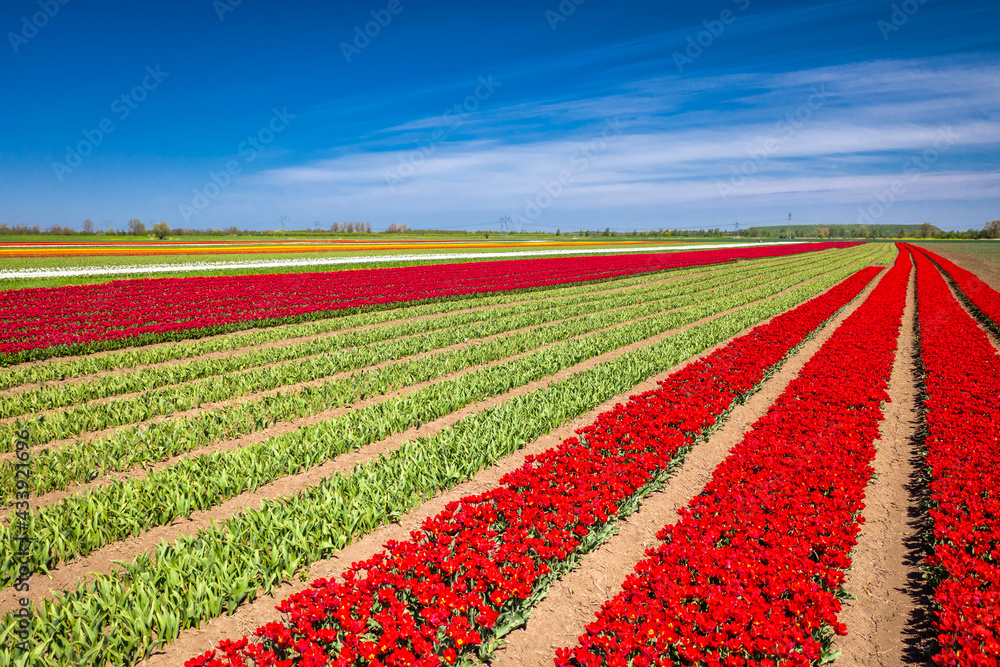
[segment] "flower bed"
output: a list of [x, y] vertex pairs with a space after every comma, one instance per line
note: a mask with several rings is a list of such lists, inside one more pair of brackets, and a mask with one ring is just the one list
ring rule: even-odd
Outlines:
[[704, 265], [737, 260], [780, 256], [857, 245], [850, 243], [809, 243], [784, 246], [671, 253], [519, 260], [315, 273], [153, 279], [116, 281], [106, 284], [15, 290], [0, 293], [0, 365], [58, 354], [78, 353], [221, 333], [241, 328], [317, 318], [394, 304], [607, 279], [686, 266]]
[[943, 665], [1000, 665], [1000, 495], [997, 490], [1000, 485], [1000, 358], [984, 333], [953, 297], [940, 273], [923, 254], [916, 253], [920, 352], [925, 372], [926, 444], [934, 544], [933, 553], [928, 559], [938, 607], [936, 625], [940, 649], [934, 660]]
[[936, 254], [925, 249], [912, 246], [908, 246], [910, 250], [915, 250], [929, 258], [947, 275], [952, 279], [960, 292], [979, 313], [992, 324], [993, 328], [1000, 332], [1000, 294], [981, 280], [973, 273]]
[[791, 350], [863, 289], [881, 269], [869, 266], [826, 293], [778, 317], [670, 376], [658, 389], [636, 397], [606, 413], [557, 447], [527, 460], [522, 467], [504, 476], [499, 487], [485, 494], [463, 498], [429, 520], [405, 542], [390, 542], [384, 551], [354, 566], [339, 580], [316, 580], [311, 588], [284, 601], [277, 609], [289, 615], [287, 623], [272, 622], [256, 630], [256, 642], [243, 638], [188, 661], [189, 667], [219, 667], [223, 665], [423, 665], [454, 664], [488, 656], [507, 632], [519, 625], [556, 575], [572, 567], [581, 555], [608, 537], [615, 520], [635, 509], [641, 496], [663, 481], [669, 468], [726, 410], [753, 390]]
[[715, 472], [705, 490], [680, 512], [681, 520], [657, 534], [664, 544], [649, 553], [626, 580], [621, 593], [605, 604], [576, 647], [559, 649], [555, 663], [559, 666], [698, 664], [719, 665], [808, 665], [831, 656], [832, 635], [847, 632], [837, 619], [844, 576], [860, 527], [865, 487], [871, 475], [876, 440], [903, 312], [911, 264], [904, 252], [861, 307], [841, 325]]

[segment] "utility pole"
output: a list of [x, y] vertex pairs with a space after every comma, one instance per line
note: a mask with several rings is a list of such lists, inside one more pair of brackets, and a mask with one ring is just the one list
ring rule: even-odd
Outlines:
[[282, 215], [281, 217], [280, 215], [281, 230], [285, 232], [285, 221], [287, 220], [288, 216]]

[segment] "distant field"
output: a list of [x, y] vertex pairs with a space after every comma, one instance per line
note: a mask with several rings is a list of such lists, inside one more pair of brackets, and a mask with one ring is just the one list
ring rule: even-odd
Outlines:
[[[445, 260], [429, 256], [428, 262], [487, 261], [505, 253], [578, 250], [587, 254], [600, 249], [633, 248], [637, 251], [673, 246], [710, 245], [731, 241], [727, 239], [643, 239], [561, 238], [521, 240], [410, 238], [346, 240], [330, 239], [248, 240], [244, 238], [205, 238], [182, 242], [132, 241], [125, 239], [102, 240], [94, 243], [82, 243], [75, 237], [58, 239], [4, 240], [0, 245], [0, 290], [98, 283], [126, 278], [245, 275], [279, 272], [308, 272], [421, 264], [413, 255], [468, 254], [490, 253], [491, 257], [452, 258]], [[381, 261], [371, 263], [289, 266], [277, 268], [259, 268], [235, 266], [213, 267], [192, 271], [190, 265], [224, 262], [297, 261], [377, 256]], [[5, 277], [4, 272], [40, 269], [99, 269], [109, 267], [135, 267], [134, 271], [124, 272], [120, 275], [89, 275], [66, 277]], [[386, 263], [383, 258], [398, 255], [402, 259], [397, 263]], [[178, 272], [163, 271], [162, 267], [177, 264]], [[160, 267], [157, 271], [143, 271], [142, 267]]]
[[158, 241], [123, 239], [101, 240], [81, 240], [71, 237], [62, 239], [26, 240], [0, 242], [0, 258], [49, 259], [82, 258], [88, 257], [105, 258], [121, 257], [133, 261], [151, 257], [222, 255], [227, 254], [363, 254], [367, 252], [416, 252], [442, 250], [452, 251], [494, 249], [511, 249], [582, 246], [589, 247], [674, 243], [680, 242], [669, 239], [612, 239], [571, 238], [512, 240], [508, 238], [490, 241], [486, 239], [422, 239], [402, 238], [376, 239], [282, 239], [210, 238], [190, 240], [168, 240]]
[[932, 251], [943, 251], [961, 254], [992, 262], [1000, 263], [1000, 241], [933, 241], [929, 242], [914, 242], [914, 244], [928, 249]]

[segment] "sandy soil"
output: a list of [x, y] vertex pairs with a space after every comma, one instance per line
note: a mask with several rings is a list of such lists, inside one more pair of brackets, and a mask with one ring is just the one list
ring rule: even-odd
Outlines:
[[885, 419], [880, 426], [880, 437], [874, 462], [875, 476], [866, 491], [865, 525], [852, 556], [853, 564], [847, 575], [845, 589], [857, 599], [845, 601], [839, 620], [848, 627], [848, 635], [837, 640], [836, 644], [843, 652], [838, 665], [874, 665], [890, 667], [925, 663], [923, 652], [927, 639], [926, 628], [914, 622], [929, 607], [918, 564], [924, 554], [921, 539], [925, 516], [918, 497], [918, 478], [922, 465], [920, 453], [920, 427], [922, 419], [917, 372], [914, 332], [915, 320], [915, 276], [911, 276], [909, 292], [889, 387], [891, 402], [883, 406]]

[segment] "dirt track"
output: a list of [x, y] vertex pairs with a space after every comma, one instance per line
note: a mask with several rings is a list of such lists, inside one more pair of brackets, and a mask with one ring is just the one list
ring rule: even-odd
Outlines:
[[847, 575], [844, 589], [858, 599], [845, 601], [839, 620], [848, 627], [848, 636], [837, 639], [836, 646], [844, 652], [836, 664], [891, 667], [921, 663], [925, 633], [912, 631], [913, 619], [926, 607], [919, 563], [923, 553], [920, 538], [923, 522], [923, 512], [917, 497], [920, 462], [919, 426], [922, 420], [916, 364], [915, 330], [915, 272], [911, 278], [898, 347], [889, 386], [891, 401], [883, 406], [885, 419], [881, 425], [876, 457], [873, 464], [875, 474], [866, 491], [865, 524], [852, 557], [853, 563]]

